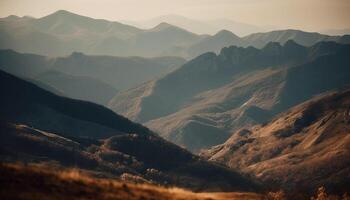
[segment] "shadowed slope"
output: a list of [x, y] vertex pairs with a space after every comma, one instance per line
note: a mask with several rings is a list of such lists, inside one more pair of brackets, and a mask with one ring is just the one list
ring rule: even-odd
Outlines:
[[[141, 134], [148, 134], [149, 130], [137, 124], [133, 123], [127, 119], [114, 113], [106, 108], [93, 103], [69, 99], [55, 95], [42, 89], [31, 83], [24, 81], [4, 72], [0, 72], [0, 89], [3, 95], [0, 101], [1, 111], [1, 118], [13, 122], [25, 123], [40, 129], [72, 135], [89, 136], [89, 133], [100, 130], [100, 135], [94, 135], [94, 137], [102, 138], [113, 135], [119, 131], [124, 132], [135, 132]], [[90, 131], [88, 127], [92, 129]]]

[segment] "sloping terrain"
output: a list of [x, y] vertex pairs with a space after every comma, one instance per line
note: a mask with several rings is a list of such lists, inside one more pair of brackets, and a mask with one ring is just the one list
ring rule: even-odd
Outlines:
[[0, 157], [2, 161], [14, 162], [18, 161], [29, 162], [58, 162], [60, 165], [79, 168], [93, 171], [97, 176], [114, 177], [123, 177], [132, 181], [151, 182], [164, 185], [184, 187], [195, 190], [230, 191], [246, 191], [256, 189], [256, 185], [249, 180], [230, 170], [225, 167], [206, 161], [175, 145], [161, 138], [144, 127], [116, 114], [109, 110], [96, 104], [61, 97], [48, 92], [28, 82], [19, 79], [2, 71], [0, 77], [1, 82], [0, 87], [3, 97], [0, 101], [0, 133], [2, 139], [0, 143]]
[[81, 76], [73, 76], [69, 75], [53, 70], [48, 70], [35, 76], [35, 80], [45, 83], [51, 86], [54, 86], [57, 90], [62, 91], [65, 96], [75, 99], [86, 100], [100, 104], [104, 105], [118, 92], [115, 88], [103, 82], [93, 78]]
[[210, 159], [222, 162], [233, 168], [255, 176], [266, 184], [276, 187], [282, 186], [285, 190], [311, 190], [317, 187], [323, 186], [338, 193], [349, 191], [350, 177], [350, 91], [348, 91], [328, 94], [316, 97], [285, 112], [279, 115], [270, 122], [266, 124], [236, 131], [224, 144], [216, 146], [202, 154]]
[[195, 193], [177, 188], [165, 188], [153, 185], [145, 184], [132, 184], [118, 180], [104, 179], [96, 179], [92, 178], [85, 173], [74, 170], [67, 170], [60, 169], [54, 173], [48, 168], [51, 166], [30, 165], [32, 166], [12, 165], [0, 165], [0, 171], [2, 175], [0, 178], [0, 197], [7, 199], [21, 199], [25, 200], [38, 199], [76, 199], [83, 200], [87, 199], [116, 200], [137, 200], [141, 199], [148, 200], [154, 199], [161, 200], [206, 200], [210, 199], [215, 200], [233, 200], [237, 199], [244, 200], [254, 200], [261, 199], [262, 195], [251, 193]]
[[[25, 53], [32, 53], [51, 56], [64, 56], [69, 55], [74, 52], [81, 52], [89, 54], [120, 56], [140, 56], [144, 57], [167, 56], [180, 56], [186, 58], [193, 58], [206, 52], [213, 52], [217, 53], [223, 48], [233, 45], [246, 47], [251, 46], [261, 48], [270, 42], [278, 42], [283, 44], [289, 40], [294, 40], [298, 43], [305, 46], [310, 46], [321, 41], [333, 41], [341, 43], [350, 43], [350, 36], [331, 36], [297, 30], [283, 30], [260, 33], [254, 33], [244, 37], [239, 37], [228, 31], [222, 30], [212, 35], [199, 35], [169, 24], [163, 22], [150, 29], [142, 29], [112, 21], [90, 18], [61, 10], [41, 18], [18, 17], [12, 16], [0, 19], [0, 49], [11, 49]], [[223, 22], [219, 20], [213, 23], [222, 25], [221, 29], [227, 29], [225, 23], [232, 24], [231, 21]], [[240, 26], [243, 24], [235, 24]]]
[[64, 133], [68, 135], [102, 138], [115, 135], [119, 132], [135, 132], [141, 134], [147, 134], [151, 132], [148, 129], [136, 124], [125, 118], [116, 114], [104, 107], [93, 103], [70, 99], [65, 97], [58, 96], [42, 89], [31, 83], [15, 77], [5, 72], [0, 72], [0, 90], [2, 94], [0, 101], [0, 119], [16, 123], [23, 123], [39, 129], [57, 133]]
[[328, 42], [319, 43], [311, 47], [303, 47], [289, 40], [283, 47], [277, 43], [270, 43], [260, 50], [250, 47], [246, 48], [236, 47], [224, 48], [219, 55], [208, 53], [202, 55], [188, 62], [177, 70], [162, 78], [118, 94], [109, 102], [109, 107], [115, 111], [131, 119], [142, 123], [167, 139], [194, 151], [222, 143], [237, 129], [268, 121], [270, 117], [310, 98], [314, 95], [333, 89], [349, 86], [349, 46]]
[[10, 50], [0, 50], [0, 69], [14, 75], [26, 78], [53, 87], [50, 91], [57, 93], [55, 90], [59, 91], [64, 95], [71, 98], [89, 101], [104, 105], [117, 93], [117, 89], [121, 90], [131, 88], [146, 81], [159, 77], [175, 69], [184, 63], [184, 59], [176, 57], [159, 57], [155, 58], [125, 57], [99, 56], [90, 56], [79, 53], [74, 53], [67, 57], [63, 57], [53, 58], [31, 54], [23, 54]]

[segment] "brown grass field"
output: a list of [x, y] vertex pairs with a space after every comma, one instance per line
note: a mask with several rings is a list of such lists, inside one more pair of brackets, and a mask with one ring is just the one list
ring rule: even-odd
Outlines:
[[243, 200], [247, 199], [252, 200], [263, 199], [261, 195], [253, 193], [196, 193], [178, 188], [165, 188], [152, 185], [127, 183], [115, 180], [105, 179], [99, 179], [93, 178], [77, 170], [72, 169], [68, 170], [54, 170], [38, 165], [6, 164], [0, 164], [0, 199], [7, 200], [7, 199], [44, 200], [49, 200], [74, 199], [85, 200], [89, 199], [114, 200], [230, 200], [238, 199]]

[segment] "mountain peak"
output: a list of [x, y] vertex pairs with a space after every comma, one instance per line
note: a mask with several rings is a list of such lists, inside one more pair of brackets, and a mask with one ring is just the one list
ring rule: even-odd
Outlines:
[[77, 14], [64, 10], [59, 10], [55, 12], [44, 17], [42, 18], [65, 18], [80, 17], [84, 17]]
[[239, 40], [239, 37], [230, 31], [223, 29], [225, 30], [222, 30], [216, 33], [214, 36], [219, 37], [225, 37], [234, 38], [238, 38]]
[[7, 17], [5, 17], [5, 19], [10, 20], [16, 20], [20, 19], [20, 17], [15, 15], [10, 15]]
[[298, 47], [296, 48], [302, 47], [303, 47], [303, 46], [297, 43], [293, 40], [288, 40], [284, 45], [285, 48], [293, 48]]
[[266, 44], [263, 48], [263, 50], [267, 50], [267, 51], [281, 48], [282, 47], [280, 43], [278, 42], [270, 42]]
[[162, 30], [173, 27], [176, 27], [170, 24], [165, 22], [162, 22], [150, 30], [156, 31], [154, 30], [159, 30], [157, 31]]
[[75, 15], [75, 14], [65, 10], [59, 10], [53, 13], [51, 14], [54, 15]]

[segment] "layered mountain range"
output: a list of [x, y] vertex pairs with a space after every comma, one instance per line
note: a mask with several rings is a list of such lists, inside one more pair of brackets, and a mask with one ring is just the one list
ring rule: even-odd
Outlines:
[[349, 73], [349, 60], [350, 46], [338, 44], [333, 42], [322, 42], [310, 47], [302, 46], [292, 41], [288, 41], [283, 46], [278, 43], [270, 43], [260, 50], [253, 47], [244, 48], [233, 46], [221, 49], [220, 54], [206, 53], [188, 62], [178, 69], [159, 79], [144, 84], [138, 87], [117, 94], [108, 105], [111, 109], [131, 119], [142, 123], [169, 140], [196, 152], [202, 149], [225, 142], [233, 132], [241, 128], [265, 122], [277, 114], [318, 94], [334, 89], [346, 87], [350, 84]]
[[[34, 183], [50, 187], [54, 183], [57, 190], [73, 185], [78, 186], [87, 196], [99, 189], [112, 198], [116, 191], [142, 199], [146, 190], [153, 194], [162, 189], [165, 199], [171, 190], [152, 186], [134, 185], [129, 183], [154, 184], [169, 187], [179, 187], [197, 191], [216, 191], [243, 192], [231, 194], [238, 198], [242, 195], [255, 199], [260, 198], [284, 199], [284, 192], [262, 194], [268, 190], [284, 190], [295, 199], [305, 199], [304, 194], [310, 194], [317, 188], [323, 186], [334, 193], [341, 194], [350, 190], [350, 134], [350, 35], [333, 36], [296, 30], [279, 30], [255, 33], [241, 37], [230, 31], [222, 30], [212, 35], [203, 35], [183, 29], [191, 27], [198, 32], [199, 22], [175, 17], [174, 21], [184, 25], [179, 27], [154, 19], [158, 25], [142, 29], [117, 22], [91, 18], [61, 10], [41, 18], [9, 16], [0, 19], [0, 133], [0, 171], [7, 173], [1, 178], [2, 183], [14, 179], [8, 187], [13, 189], [28, 184], [28, 176], [38, 177], [39, 181]], [[94, 177], [86, 178], [78, 177], [78, 184], [70, 177], [62, 178], [60, 173], [52, 173], [47, 167], [54, 169], [75, 168]], [[211, 197], [221, 199], [234, 197], [218, 193], [213, 196], [181, 191], [180, 194], [193, 195], [193, 199]], [[246, 31], [261, 28], [227, 21], [228, 26], [243, 26]], [[28, 191], [43, 192], [37, 187], [27, 187]], [[30, 167], [26, 168], [19, 164], [7, 164], [15, 162], [28, 163]], [[91, 188], [91, 182], [86, 180], [109, 187], [96, 186]], [[215, 25], [225, 27], [222, 21], [215, 21]], [[246, 191], [260, 192], [261, 194], [247, 193]]]
[[176, 57], [162, 57], [152, 58], [130, 57], [93, 56], [75, 52], [66, 57], [48, 57], [32, 54], [24, 54], [9, 50], [0, 50], [0, 69], [12, 74], [28, 79], [53, 92], [58, 94], [77, 99], [90, 101], [104, 105], [116, 94], [118, 90], [125, 90], [136, 86], [142, 83], [163, 75], [175, 69], [184, 63], [184, 59]]
[[248, 190], [256, 189], [256, 184], [235, 172], [217, 164], [206, 161], [175, 145], [166, 141], [139, 124], [134, 123], [123, 117], [118, 115], [104, 107], [96, 104], [62, 97], [44, 90], [29, 82], [22, 80], [4, 72], [0, 72], [0, 88], [3, 95], [0, 101], [0, 131], [1, 135], [0, 156], [2, 162], [12, 162], [19, 161], [32, 163], [55, 162], [64, 167], [76, 167], [89, 171], [99, 177], [117, 177], [134, 182], [151, 183], [189, 188], [196, 190], [215, 190], [219, 191]]
[[75, 52], [81, 52], [89, 54], [120, 56], [141, 56], [145, 57], [166, 56], [180, 56], [186, 58], [193, 58], [201, 54], [209, 51], [218, 53], [223, 47], [227, 47], [233, 45], [246, 47], [251, 46], [260, 48], [271, 42], [278, 42], [282, 44], [289, 40], [293, 40], [302, 45], [312, 45], [321, 41], [335, 41], [341, 43], [349, 43], [350, 40], [348, 35], [342, 36], [331, 36], [294, 30], [282, 30], [263, 33], [251, 34], [243, 37], [239, 37], [232, 32], [223, 30], [213, 35], [199, 35], [164, 22], [150, 29], [142, 29], [112, 21], [91, 18], [60, 10], [50, 15], [36, 19], [37, 18], [10, 16], [0, 19], [0, 49], [12, 49], [24, 53], [31, 53], [52, 56], [65, 56]]
[[214, 34], [221, 30], [225, 29], [231, 31], [240, 36], [245, 36], [249, 34], [260, 32], [265, 32], [274, 28], [271, 26], [257, 26], [249, 24], [239, 22], [228, 19], [221, 19], [201, 20], [193, 19], [178, 15], [162, 15], [164, 16], [159, 16], [148, 20], [138, 21], [123, 20], [122, 22], [135, 26], [140, 28], [147, 29], [151, 28], [163, 22], [165, 22], [185, 29], [197, 34]]

